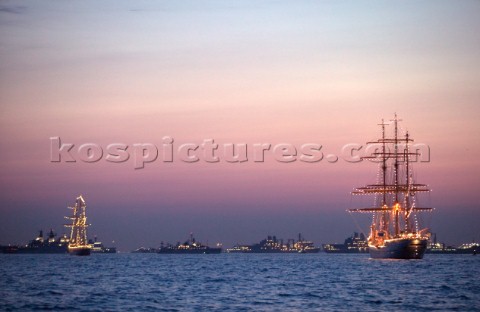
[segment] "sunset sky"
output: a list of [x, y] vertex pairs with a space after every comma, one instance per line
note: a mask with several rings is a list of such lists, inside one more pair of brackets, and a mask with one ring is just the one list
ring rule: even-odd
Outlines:
[[[52, 227], [61, 235], [64, 214], [80, 193], [86, 198], [90, 237], [96, 234], [107, 245], [114, 241], [121, 251], [185, 240], [192, 231], [200, 241], [230, 246], [236, 243], [254, 243], [269, 235], [294, 239], [299, 232], [316, 243], [341, 242], [360, 226], [367, 232], [369, 220], [354, 220], [345, 210], [356, 204], [350, 193], [353, 187], [375, 182], [377, 166], [368, 162], [350, 163], [340, 159], [336, 161], [278, 163], [270, 150], [262, 162], [205, 162], [185, 163], [178, 159], [168, 163], [161, 160], [163, 137], [172, 136], [175, 148], [184, 143], [200, 143], [209, 138], [218, 143], [259, 143], [320, 144], [324, 154], [340, 155], [341, 147], [349, 143], [363, 144], [380, 136], [380, 119], [390, 120], [396, 112], [416, 142], [430, 145], [431, 161], [414, 164], [418, 182], [427, 183], [434, 191], [422, 200], [437, 210], [424, 219], [441, 241], [454, 245], [480, 239], [478, 193], [480, 185], [480, 120], [480, 1], [186, 1], [0, 1], [0, 244], [23, 243]], [[159, 159], [135, 171], [132, 157], [124, 163], [99, 162], [50, 162], [50, 137], [60, 137], [63, 142], [76, 144], [95, 143], [105, 148], [109, 143], [154, 143], [160, 150]]]

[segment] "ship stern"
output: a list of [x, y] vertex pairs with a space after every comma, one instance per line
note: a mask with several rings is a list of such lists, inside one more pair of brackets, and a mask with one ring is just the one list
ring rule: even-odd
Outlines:
[[425, 253], [427, 245], [427, 239], [423, 238], [406, 238], [402, 239], [395, 239], [386, 241], [384, 246], [369, 246], [370, 256], [375, 259], [422, 259]]

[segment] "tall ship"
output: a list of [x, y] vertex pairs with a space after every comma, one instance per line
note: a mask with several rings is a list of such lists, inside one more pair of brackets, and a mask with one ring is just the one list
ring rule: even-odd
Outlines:
[[73, 215], [65, 218], [71, 220], [73, 223], [64, 225], [71, 228], [71, 233], [69, 242], [68, 247], [68, 251], [71, 255], [75, 255], [84, 256], [90, 255], [92, 246], [88, 243], [86, 228], [88, 227], [86, 214], [86, 204], [82, 194], [76, 198], [75, 205], [72, 207], [67, 207], [73, 210]]
[[[373, 215], [368, 242], [369, 251], [371, 258], [388, 259], [422, 259], [426, 250], [429, 239], [428, 228], [420, 229], [417, 214], [421, 212], [430, 212], [434, 208], [418, 207], [416, 194], [430, 191], [427, 185], [415, 182], [412, 169], [412, 160], [421, 154], [411, 150], [411, 145], [413, 141], [408, 132], [401, 136], [399, 129], [399, 120], [395, 113], [395, 118], [389, 123], [381, 122], [382, 137], [374, 142], [368, 142], [367, 145], [374, 144], [378, 147], [375, 151], [363, 159], [379, 162], [380, 169], [377, 182], [357, 188], [351, 194], [356, 195], [375, 195], [375, 203], [373, 207], [350, 209], [349, 212], [372, 213]], [[393, 127], [393, 134], [388, 137], [386, 133], [386, 126]]]
[[186, 241], [182, 244], [179, 243], [175, 245], [168, 244], [164, 245], [162, 241], [160, 248], [156, 251], [161, 254], [218, 254], [222, 252], [221, 246], [217, 243], [217, 247], [210, 247], [199, 242], [194, 238], [193, 233], [190, 233], [190, 239]]

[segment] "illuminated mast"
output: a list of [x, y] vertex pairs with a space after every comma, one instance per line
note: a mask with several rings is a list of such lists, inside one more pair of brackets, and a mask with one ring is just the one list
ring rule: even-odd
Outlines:
[[86, 229], [89, 226], [86, 222], [86, 204], [82, 194], [76, 198], [75, 205], [72, 207], [67, 207], [73, 210], [73, 216], [64, 218], [72, 220], [72, 224], [66, 224], [65, 227], [71, 227], [71, 232], [69, 244], [68, 248], [70, 253], [76, 255], [90, 255], [91, 247], [88, 243]]
[[[394, 130], [393, 137], [385, 137], [385, 123], [378, 124], [382, 127], [382, 138], [366, 144], [376, 144], [381, 146], [381, 151], [375, 151], [368, 156], [361, 158], [381, 161], [382, 182], [375, 184], [370, 184], [356, 189], [351, 194], [358, 195], [381, 195], [382, 199], [380, 207], [349, 209], [350, 212], [365, 212], [374, 214], [369, 239], [369, 248], [372, 258], [400, 258], [405, 259], [422, 258], [425, 251], [428, 238], [427, 229], [419, 230], [416, 226], [412, 229], [410, 218], [413, 212], [430, 211], [434, 208], [423, 208], [415, 207], [415, 194], [421, 192], [429, 192], [427, 185], [412, 182], [410, 157], [420, 155], [416, 152], [411, 152], [409, 146], [412, 141], [408, 132], [403, 139], [399, 136], [398, 120], [396, 113], [392, 121]], [[401, 179], [404, 174], [405, 178]]]

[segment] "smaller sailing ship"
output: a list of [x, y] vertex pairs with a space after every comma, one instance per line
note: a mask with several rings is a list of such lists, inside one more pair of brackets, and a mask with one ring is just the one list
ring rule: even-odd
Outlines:
[[65, 217], [67, 219], [72, 220], [72, 224], [66, 224], [65, 227], [71, 227], [71, 233], [68, 247], [68, 251], [71, 255], [75, 255], [84, 256], [90, 255], [91, 251], [91, 245], [88, 243], [86, 229], [89, 226], [86, 222], [86, 204], [84, 199], [81, 195], [76, 198], [75, 205], [72, 207], [67, 207], [73, 210], [73, 216]]
[[412, 140], [407, 131], [404, 136], [400, 136], [398, 124], [399, 120], [396, 115], [392, 121], [393, 131], [393, 136], [386, 137], [386, 128], [389, 124], [382, 122], [382, 138], [366, 144], [377, 144], [379, 149], [363, 159], [371, 159], [379, 162], [380, 167], [379, 182], [357, 188], [351, 193], [355, 195], [375, 195], [376, 199], [374, 207], [354, 209], [348, 211], [353, 212], [360, 212], [373, 213], [373, 218], [368, 239], [369, 254], [372, 258], [395, 259], [420, 259], [424, 256], [429, 238], [428, 228], [420, 229], [416, 213], [432, 211], [434, 208], [419, 207], [416, 194], [430, 191], [427, 185], [414, 182], [411, 162], [411, 158], [419, 155], [416, 151], [412, 151], [410, 147]]

